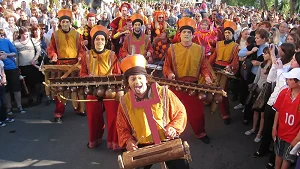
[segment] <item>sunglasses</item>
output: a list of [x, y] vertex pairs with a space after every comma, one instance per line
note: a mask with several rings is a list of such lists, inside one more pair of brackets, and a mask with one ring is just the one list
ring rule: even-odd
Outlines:
[[159, 19], [163, 19], [163, 17], [158, 17]]
[[197, 17], [201, 17], [199, 16], [194, 16]]

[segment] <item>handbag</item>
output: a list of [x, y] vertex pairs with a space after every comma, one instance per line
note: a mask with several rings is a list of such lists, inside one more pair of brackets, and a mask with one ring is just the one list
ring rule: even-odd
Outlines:
[[271, 94], [271, 92], [269, 92], [272, 86], [272, 85], [273, 84], [269, 83], [266, 82], [263, 86], [261, 91], [258, 95], [256, 99], [253, 104], [252, 109], [259, 109], [263, 108], [263, 107], [267, 102]]
[[[39, 57], [38, 57], [36, 65], [41, 66], [41, 65], [45, 65], [50, 63], [50, 59], [48, 57], [47, 52], [43, 49], [41, 47], [41, 52]], [[35, 46], [32, 40], [32, 38], [30, 38], [31, 42], [33, 45], [35, 53], [35, 55], [37, 51]]]
[[256, 90], [258, 86], [256, 83], [251, 83], [253, 84], [249, 84], [248, 87], [249, 93], [246, 100], [246, 104], [252, 103], [250, 102], [253, 101], [253, 98], [256, 98], [257, 92], [257, 90]]
[[253, 68], [252, 61], [252, 57], [247, 57], [242, 63], [241, 67], [240, 72], [241, 77], [245, 80], [248, 80], [249, 75], [251, 72], [252, 66]]

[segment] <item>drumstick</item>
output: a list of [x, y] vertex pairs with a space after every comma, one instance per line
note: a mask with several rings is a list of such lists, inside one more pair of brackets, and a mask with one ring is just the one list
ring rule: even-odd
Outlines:
[[144, 137], [145, 136], [140, 137], [139, 140], [135, 143], [136, 147], [139, 143]]
[[166, 129], [160, 124], [158, 122], [153, 115], [154, 122], [155, 121], [158, 125], [158, 126], [164, 130], [165, 133], [166, 131]]
[[[158, 122], [154, 117], [153, 115], [154, 122], [155, 121], [158, 125], [158, 126], [164, 130], [164, 132], [168, 131], [160, 124]], [[177, 135], [173, 138], [176, 139], [180, 137]]]

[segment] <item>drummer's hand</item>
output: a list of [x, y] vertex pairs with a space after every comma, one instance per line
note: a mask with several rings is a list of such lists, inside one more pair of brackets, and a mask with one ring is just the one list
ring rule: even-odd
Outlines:
[[223, 69], [226, 71], [231, 73], [232, 71], [233, 70], [229, 67], [231, 66], [227, 66]]
[[151, 64], [153, 63], [153, 58], [150, 56], [148, 59], [148, 63]]
[[147, 59], [148, 58], [151, 57], [151, 52], [148, 51], [146, 54]]
[[168, 76], [168, 79], [171, 80], [175, 80], [175, 74], [174, 73], [170, 73]]
[[51, 61], [53, 62], [57, 62], [58, 58], [57, 60], [57, 54], [56, 54], [53, 56]]
[[137, 150], [138, 148], [137, 144], [136, 146], [136, 141], [132, 139], [129, 139], [128, 141], [127, 139], [126, 146], [127, 151]]
[[165, 128], [166, 132], [165, 130], [165, 135], [168, 139], [169, 138], [173, 139], [177, 134], [177, 133], [176, 129], [170, 126], [166, 126]]
[[212, 83], [212, 81], [210, 77], [208, 76], [206, 76], [205, 79], [207, 85], [211, 85]]

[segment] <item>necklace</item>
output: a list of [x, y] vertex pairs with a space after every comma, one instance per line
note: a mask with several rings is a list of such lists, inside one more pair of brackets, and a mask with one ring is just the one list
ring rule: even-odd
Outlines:
[[23, 41], [22, 42], [20, 38], [19, 42], [23, 45], [26, 45], [28, 43], [28, 39], [27, 39]]

